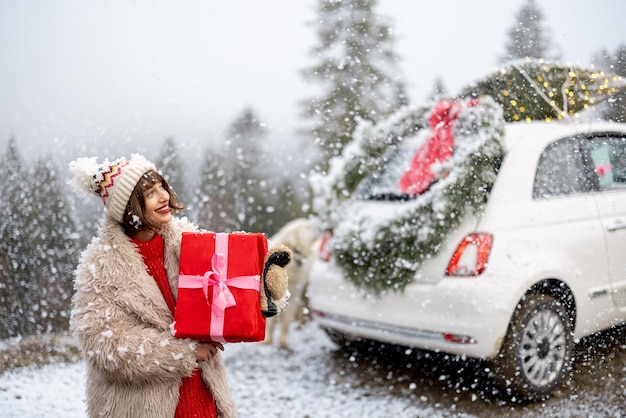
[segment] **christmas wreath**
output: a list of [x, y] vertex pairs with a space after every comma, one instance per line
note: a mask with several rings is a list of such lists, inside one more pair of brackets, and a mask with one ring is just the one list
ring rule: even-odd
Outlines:
[[[423, 108], [402, 110], [381, 124], [363, 123], [355, 134], [355, 140], [345, 148], [341, 156], [331, 161], [327, 175], [313, 179], [314, 204], [321, 226], [333, 230], [332, 254], [337, 264], [344, 272], [346, 279], [358, 286], [375, 294], [391, 291], [401, 292], [412, 281], [423, 262], [437, 253], [446, 237], [460, 222], [467, 213], [480, 211], [495, 180], [496, 168], [503, 154], [501, 142], [504, 131], [502, 109], [490, 96], [480, 99], [457, 102], [440, 101], [430, 110]], [[404, 196], [396, 211], [386, 219], [358, 210], [359, 206], [349, 206], [351, 199], [357, 198], [359, 185], [374, 174], [379, 166], [385, 162], [389, 153], [410, 139], [420, 143], [418, 150], [396, 186], [398, 196]]]

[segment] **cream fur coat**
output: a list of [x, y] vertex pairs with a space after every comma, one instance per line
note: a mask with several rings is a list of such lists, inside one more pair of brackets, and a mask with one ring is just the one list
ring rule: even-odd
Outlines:
[[[86, 392], [89, 417], [134, 418], [172, 418], [178, 402], [179, 386], [183, 377], [189, 376], [198, 365], [194, 356], [195, 343], [191, 340], [173, 338], [170, 328], [173, 318], [154, 279], [148, 273], [135, 245], [127, 237], [118, 223], [106, 217], [99, 234], [82, 253], [76, 273], [75, 290], [71, 320], [72, 331], [81, 344], [88, 365]], [[214, 396], [220, 417], [236, 417], [235, 406], [230, 394], [222, 358], [218, 353], [213, 359], [200, 363], [202, 377]], [[176, 298], [181, 235], [183, 231], [194, 231], [198, 228], [184, 219], [175, 218], [161, 230], [165, 248], [165, 265], [170, 284]]]

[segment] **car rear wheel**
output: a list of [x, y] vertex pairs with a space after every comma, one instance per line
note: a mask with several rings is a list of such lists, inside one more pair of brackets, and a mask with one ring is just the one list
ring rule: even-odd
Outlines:
[[563, 304], [551, 296], [539, 294], [527, 296], [522, 302], [514, 315], [498, 357], [494, 361], [495, 380], [508, 394], [521, 399], [532, 400], [546, 397], [558, 386], [570, 369], [572, 352], [572, 322]]

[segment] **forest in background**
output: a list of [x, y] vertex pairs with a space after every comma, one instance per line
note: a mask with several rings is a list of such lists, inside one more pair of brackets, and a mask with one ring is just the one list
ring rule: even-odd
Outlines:
[[[302, 119], [297, 141], [298, 155], [285, 155], [285, 151], [270, 140], [273, 134], [258, 117], [255, 109], [247, 108], [234, 118], [220, 146], [209, 145], [197, 151], [197, 170], [182, 157], [176, 137], [156, 139], [155, 155], [145, 154], [164, 174], [181, 200], [189, 206], [186, 216], [203, 227], [215, 231], [260, 231], [270, 236], [292, 218], [311, 215], [311, 194], [307, 181], [309, 173], [327, 171], [329, 160], [338, 155], [351, 140], [359, 121], [378, 122], [409, 103], [399, 71], [392, 30], [376, 12], [376, 0], [354, 0], [337, 2], [318, 0], [317, 5], [317, 46], [310, 52], [317, 62], [302, 74], [310, 83], [319, 87], [319, 94], [301, 100]], [[73, 274], [80, 252], [95, 233], [104, 208], [97, 199], [79, 199], [68, 187], [67, 161], [57, 155], [25, 156], [20, 154], [17, 138], [10, 138], [6, 150], [0, 152], [0, 164], [6, 174], [0, 177], [0, 206], [4, 214], [0, 227], [0, 339], [67, 330], [71, 303]], [[551, 40], [540, 9], [534, 0], [528, 0], [516, 14], [516, 23], [510, 30], [501, 63], [530, 58], [558, 60], [558, 48]], [[626, 43], [614, 51], [599, 50], [594, 59], [596, 67], [626, 78]], [[620, 122], [626, 122], [626, 93], [623, 89], [598, 111], [600, 117]], [[436, 80], [430, 100], [448, 97], [443, 80]]]

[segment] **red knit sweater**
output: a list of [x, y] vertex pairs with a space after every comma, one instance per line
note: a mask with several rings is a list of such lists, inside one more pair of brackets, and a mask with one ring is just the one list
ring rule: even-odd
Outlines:
[[[175, 414], [175, 418], [217, 418], [217, 410], [215, 401], [210, 391], [205, 385], [202, 379], [199, 369], [195, 369], [193, 373], [190, 377], [183, 378], [180, 388], [180, 399]], [[176, 302], [168, 280], [164, 264], [164, 246], [162, 237], [157, 233], [150, 241], [144, 241], [132, 240], [137, 246], [147, 268], [148, 272], [155, 280], [172, 314], [174, 313]]]

